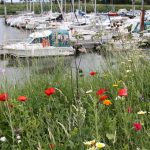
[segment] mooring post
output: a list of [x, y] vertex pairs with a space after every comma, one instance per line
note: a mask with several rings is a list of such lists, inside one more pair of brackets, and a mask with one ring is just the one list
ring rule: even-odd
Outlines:
[[143, 31], [144, 29], [144, 18], [145, 14], [144, 5], [144, 0], [142, 0], [141, 15], [141, 23], [140, 30]]

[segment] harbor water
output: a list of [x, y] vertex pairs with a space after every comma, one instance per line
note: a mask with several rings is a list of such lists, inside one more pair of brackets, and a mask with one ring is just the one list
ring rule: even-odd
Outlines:
[[[52, 57], [28, 59], [11, 58], [9, 57], [0, 59], [0, 82], [2, 83], [7, 81], [9, 83], [14, 84], [19, 82], [23, 82], [28, 79], [28, 78], [32, 73], [32, 71], [36, 69], [41, 74], [49, 71], [49, 72], [53, 69], [57, 68], [58, 65], [57, 62], [60, 63], [60, 60], [63, 60], [64, 66], [67, 68], [71, 68], [74, 72], [76, 64], [78, 65], [80, 69], [82, 69], [85, 74], [87, 74], [91, 71], [103, 71], [106, 67], [105, 60], [102, 56], [95, 53], [86, 53], [88, 54], [83, 54], [76, 57], [77, 56], [57, 57]], [[23, 40], [23, 39], [27, 38], [31, 31], [20, 30], [6, 25], [5, 24], [4, 18], [0, 18], [0, 45], [1, 45], [5, 43], [9, 40], [15, 41], [19, 39]]]

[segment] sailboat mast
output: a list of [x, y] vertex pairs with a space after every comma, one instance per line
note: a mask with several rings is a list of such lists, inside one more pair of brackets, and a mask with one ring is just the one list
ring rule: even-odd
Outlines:
[[78, 10], [80, 10], [80, 0], [78, 0]]
[[52, 0], [50, 1], [51, 3], [51, 13], [52, 11], [52, 4], [53, 6]]
[[94, 2], [94, 11], [96, 15], [96, 0]]
[[72, 0], [73, 9], [72, 7], [74, 13], [74, 0]]
[[85, 14], [86, 12], [86, 0], [84, 0], [85, 9], [84, 7]]
[[41, 12], [42, 14], [43, 12], [43, 5], [42, 0], [40, 0]]
[[132, 7], [133, 15], [134, 17], [135, 9], [135, 0], [132, 0]]

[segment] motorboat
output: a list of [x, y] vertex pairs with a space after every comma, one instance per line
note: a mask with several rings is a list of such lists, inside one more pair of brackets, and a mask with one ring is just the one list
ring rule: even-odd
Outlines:
[[35, 32], [29, 35], [29, 36], [25, 41], [16, 43], [8, 44], [4, 45], [2, 49], [7, 50], [9, 55], [20, 57], [39, 57], [52, 56], [73, 55], [75, 52], [74, 48], [71, 45], [69, 38], [69, 32], [66, 30], [57, 30], [53, 31], [49, 30], [44, 30], [46, 31]]

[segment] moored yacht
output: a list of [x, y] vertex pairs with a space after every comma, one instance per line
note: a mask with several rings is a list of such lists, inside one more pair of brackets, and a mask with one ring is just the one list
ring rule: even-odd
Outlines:
[[15, 56], [22, 57], [35, 57], [52, 56], [71, 55], [73, 55], [75, 51], [73, 47], [70, 44], [69, 39], [69, 35], [68, 31], [64, 30], [59, 30], [55, 31], [45, 30], [46, 31], [36, 32], [35, 32], [29, 35], [29, 37], [26, 41], [17, 43], [9, 44], [3, 46], [3, 49], [8, 51], [8, 54]]

